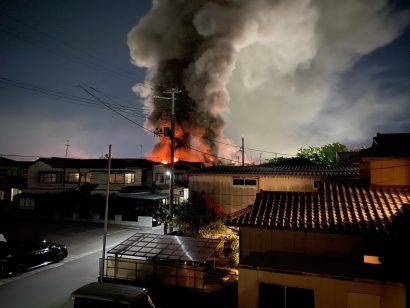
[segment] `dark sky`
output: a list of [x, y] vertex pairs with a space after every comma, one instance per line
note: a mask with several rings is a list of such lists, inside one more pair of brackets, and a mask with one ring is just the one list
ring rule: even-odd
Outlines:
[[[112, 144], [114, 157], [140, 157], [150, 151], [157, 139], [139, 126], [145, 123], [140, 99], [131, 88], [144, 80], [145, 69], [132, 65], [127, 44], [127, 34], [151, 8], [150, 0], [132, 0], [110, 1], [106, 0], [68, 1], [46, 0], [7, 0], [0, 3], [0, 155], [15, 159], [33, 159], [37, 157], [64, 156], [80, 158], [97, 158], [108, 151], [108, 145]], [[281, 34], [272, 33], [271, 47], [262, 39], [238, 51], [236, 67], [227, 86], [230, 97], [229, 111], [224, 114], [227, 124], [225, 135], [233, 144], [240, 144], [241, 134], [245, 135], [247, 147], [264, 151], [247, 151], [255, 159], [272, 157], [274, 152], [293, 154], [302, 146], [341, 142], [352, 148], [368, 147], [376, 133], [399, 132], [410, 132], [410, 33], [408, 21], [396, 22], [396, 13], [402, 13], [409, 8], [408, 1], [393, 1], [394, 6], [381, 6], [380, 11], [375, 12], [373, 3], [382, 4], [387, 1], [365, 1], [370, 9], [357, 8], [366, 18], [351, 19], [334, 14], [333, 20], [340, 18], [347, 24], [336, 27], [328, 14], [319, 14], [326, 9], [326, 1], [312, 1], [313, 6], [323, 6], [313, 18], [314, 27], [311, 42], [305, 41], [310, 32], [298, 34], [295, 28], [285, 27]], [[291, 20], [293, 7], [285, 9], [275, 20]], [[347, 8], [356, 6], [354, 1], [345, 1], [337, 12], [343, 12], [344, 4]], [[81, 89], [80, 85], [97, 96], [98, 101]], [[300, 52], [291, 43], [302, 41]], [[222, 149], [219, 155], [234, 155], [238, 155]], [[257, 0], [261, 6], [264, 0]], [[385, 14], [392, 14], [388, 20]], [[114, 110], [107, 108], [108, 103]]]
[[[141, 157], [141, 146], [144, 153], [154, 145], [154, 137], [144, 132], [141, 128], [118, 115], [81, 90], [78, 86], [93, 87], [105, 94], [98, 97], [108, 103], [125, 105], [133, 109], [130, 119], [143, 125], [144, 119], [133, 114], [143, 115], [137, 97], [132, 91], [132, 86], [143, 79], [144, 72], [131, 64], [126, 40], [128, 32], [149, 9], [151, 5], [149, 0], [95, 1], [3, 1], [0, 13], [0, 43], [1, 75], [0, 90], [1, 114], [0, 153], [33, 156], [65, 156], [67, 140], [69, 140], [68, 157], [96, 158], [107, 152], [109, 143], [113, 148], [113, 157]], [[84, 98], [85, 102], [66, 95], [71, 95]]]

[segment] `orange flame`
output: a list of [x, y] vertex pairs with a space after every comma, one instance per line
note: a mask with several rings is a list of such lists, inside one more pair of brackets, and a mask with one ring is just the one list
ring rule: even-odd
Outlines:
[[[190, 144], [183, 146], [177, 144], [175, 148], [174, 157], [174, 163], [180, 160], [184, 161], [197, 162], [203, 162], [206, 164], [212, 164], [213, 160], [212, 153], [211, 149], [209, 145], [205, 144], [203, 140], [198, 133], [191, 136]], [[171, 161], [171, 156], [170, 141], [169, 137], [160, 136], [160, 142], [156, 144], [153, 150], [147, 156], [148, 159], [166, 164]], [[175, 132], [175, 139], [180, 141], [184, 139], [184, 132], [182, 128], [178, 126]]]

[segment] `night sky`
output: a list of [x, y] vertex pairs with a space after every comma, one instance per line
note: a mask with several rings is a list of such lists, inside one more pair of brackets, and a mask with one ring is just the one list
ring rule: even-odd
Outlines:
[[[255, 5], [255, 17], [259, 11], [270, 14], [272, 31], [255, 34], [243, 34], [241, 45], [236, 49], [234, 66], [226, 86], [230, 98], [225, 109], [221, 111], [226, 123], [218, 156], [236, 158], [238, 148], [224, 149], [223, 143], [240, 144], [242, 134], [245, 138], [245, 147], [263, 151], [247, 150], [247, 155], [255, 160], [272, 157], [276, 153], [293, 154], [301, 147], [340, 142], [353, 149], [369, 146], [376, 133], [410, 132], [410, 35], [408, 1], [370, 1], [346, 1], [334, 8], [328, 6], [328, 1], [300, 1], [304, 6], [279, 5], [270, 11], [265, 8], [267, 2], [278, 3], [282, 1], [256, 0]], [[152, 2], [147, 0], [96, 1], [8, 0], [0, 3], [0, 124], [0, 155], [14, 159], [34, 159], [38, 157], [64, 156], [78, 158], [97, 158], [108, 152], [108, 145], [112, 144], [113, 158], [138, 158], [147, 154], [159, 139], [142, 127], [145, 121], [142, 99], [131, 89], [135, 84], [144, 82], [146, 69], [152, 68], [143, 55], [131, 55], [127, 42], [127, 34], [151, 10]], [[209, 9], [200, 29], [204, 33], [215, 30], [224, 16], [210, 17]], [[156, 30], [168, 33], [166, 24], [158, 13], [151, 21]], [[141, 59], [138, 67], [132, 63], [132, 59]], [[241, 20], [253, 21], [250, 13]], [[171, 17], [162, 9], [164, 20]], [[86, 93], [82, 88], [87, 89], [94, 97]]]

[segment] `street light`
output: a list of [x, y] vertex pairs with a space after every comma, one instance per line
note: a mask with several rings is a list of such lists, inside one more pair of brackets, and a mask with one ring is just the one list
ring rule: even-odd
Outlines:
[[107, 232], [108, 224], [108, 212], [109, 200], [110, 182], [111, 162], [111, 143], [109, 146], [108, 163], [107, 182], [106, 199], [104, 217], [104, 227], [103, 242], [102, 255], [102, 259], [100, 263], [100, 282], [103, 282], [104, 270], [105, 261], [106, 241]]

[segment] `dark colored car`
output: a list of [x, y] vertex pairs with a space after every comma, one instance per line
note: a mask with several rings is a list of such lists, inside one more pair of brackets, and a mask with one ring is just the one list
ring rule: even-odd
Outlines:
[[38, 267], [63, 260], [67, 256], [68, 252], [66, 246], [50, 242], [40, 239], [23, 239], [19, 240], [13, 240], [0, 243], [0, 275], [4, 277], [5, 276], [19, 274]]
[[144, 288], [136, 286], [117, 283], [99, 282], [93, 282], [79, 288], [72, 293], [68, 302], [62, 308], [87, 308], [91, 307], [106, 308], [155, 308], [155, 304], [149, 294], [148, 290]]

